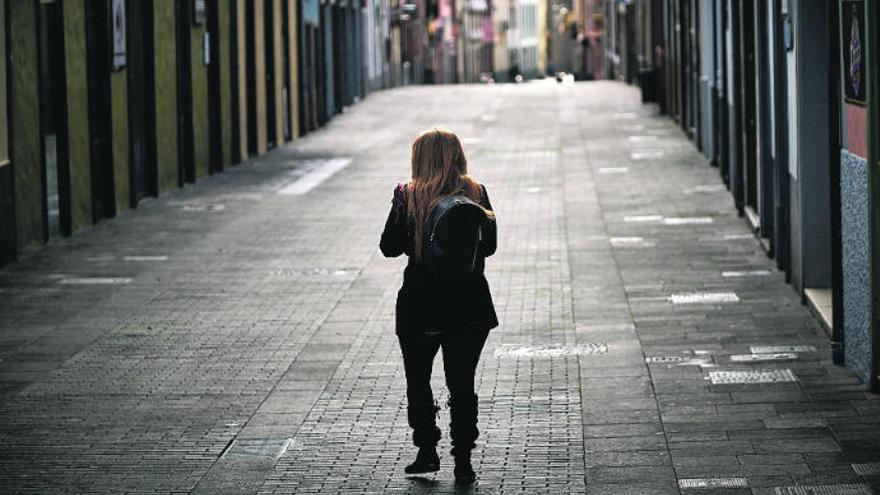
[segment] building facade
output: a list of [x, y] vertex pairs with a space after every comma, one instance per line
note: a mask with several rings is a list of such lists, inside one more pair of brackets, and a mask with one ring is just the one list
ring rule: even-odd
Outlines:
[[[303, 24], [314, 26], [314, 17], [303, 18], [297, 2], [286, 0], [203, 0], [158, 1], [140, 0], [4, 0], [0, 2], [0, 68], [3, 72], [0, 100], [0, 264], [7, 263], [57, 237], [66, 236], [138, 205], [143, 198], [160, 195], [287, 142], [316, 125], [315, 80], [309, 72], [300, 77], [300, 54], [314, 52], [315, 33], [300, 29]], [[359, 90], [354, 81], [345, 97]]]
[[[617, 8], [614, 50], [605, 57], [610, 72], [641, 85], [645, 100], [659, 102], [661, 109], [673, 117], [717, 169], [730, 190], [732, 200], [767, 252], [827, 329], [835, 361], [852, 369], [868, 384], [876, 389], [880, 367], [880, 264], [880, 174], [878, 148], [880, 144], [877, 43], [880, 14], [877, 3], [869, 0], [838, 0], [823, 3], [805, 0], [743, 1], [647, 0], [626, 3], [626, 14]], [[647, 42], [628, 32], [649, 33]], [[633, 58], [639, 77], [631, 77]], [[620, 25], [634, 22], [634, 30]]]

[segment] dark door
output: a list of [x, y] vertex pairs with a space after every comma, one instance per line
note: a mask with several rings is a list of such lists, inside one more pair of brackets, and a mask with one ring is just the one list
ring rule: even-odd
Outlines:
[[265, 65], [266, 111], [267, 147], [270, 149], [274, 147], [276, 143], [276, 107], [275, 72], [276, 68], [275, 59], [274, 14], [274, 1], [270, 0], [264, 1], [264, 29]]
[[299, 69], [300, 101], [300, 128], [303, 133], [311, 131], [317, 127], [317, 80], [316, 63], [318, 59], [317, 50], [318, 36], [316, 27], [310, 24], [302, 23], [301, 27]]
[[108, 0], [88, 0], [86, 4], [86, 22], [89, 118], [92, 200], [93, 221], [113, 216], [115, 212], [112, 142], [110, 75], [111, 69], [110, 21]]
[[62, 4], [57, 0], [39, 2], [38, 32], [39, 36], [39, 59], [40, 119], [43, 169], [44, 213], [44, 239], [70, 234], [71, 225], [70, 210], [70, 185], [67, 152], [67, 124], [65, 74], [64, 39]]
[[222, 129], [221, 124], [224, 118], [229, 117], [222, 114], [221, 96], [220, 57], [220, 44], [221, 36], [219, 24], [218, 0], [207, 0], [206, 4], [208, 40], [209, 44], [208, 87], [208, 107], [209, 117], [208, 121], [209, 141], [209, 169], [212, 173], [222, 171], [223, 165], [223, 155]]
[[192, 61], [191, 38], [192, 21], [191, 0], [177, 0], [176, 4], [177, 42], [177, 86], [178, 120], [179, 181], [180, 185], [186, 182], [195, 182], [195, 170], [193, 140], [192, 81]]
[[786, 273], [786, 280], [790, 280], [790, 221], [789, 204], [790, 206], [788, 151], [788, 102], [787, 62], [787, 50], [785, 40], [786, 25], [789, 21], [787, 5], [788, 0], [775, 0], [773, 4], [775, 19], [773, 26], [774, 32], [775, 67], [771, 68], [774, 72], [774, 127], [771, 131], [774, 135], [774, 155], [775, 159], [773, 176], [774, 200], [773, 206], [774, 214], [774, 254], [777, 267]]
[[742, 119], [741, 140], [742, 174], [743, 194], [741, 198], [744, 207], [748, 209], [747, 213], [754, 226], [759, 226], [757, 211], [758, 182], [756, 152], [756, 130], [755, 65], [754, 4], [750, 1], [743, 1], [739, 3], [740, 13], [739, 27], [740, 55], [740, 82], [739, 87], [740, 97], [739, 106]]
[[246, 82], [246, 95], [247, 151], [250, 156], [257, 156], [257, 137], [256, 86], [257, 82], [256, 77], [255, 28], [255, 20], [254, 3], [248, 0], [245, 4], [245, 36]]
[[291, 141], [293, 125], [291, 108], [294, 91], [291, 88], [292, 84], [291, 77], [291, 57], [297, 54], [290, 54], [290, 35], [289, 10], [291, 7], [289, 2], [282, 2], [281, 23], [282, 44], [281, 48], [282, 52], [282, 95], [283, 103], [282, 105], [284, 129], [278, 131], [286, 141]]
[[155, 150], [155, 104], [154, 89], [152, 0], [128, 0], [126, 4], [127, 16], [127, 71], [130, 160], [130, 184], [131, 196], [130, 203], [133, 208], [144, 197], [157, 195], [157, 176]]
[[332, 38], [333, 42], [332, 50], [333, 56], [333, 68], [334, 80], [333, 84], [335, 107], [335, 112], [340, 114], [346, 102], [345, 97], [345, 89], [346, 85], [345, 80], [346, 73], [345, 60], [345, 40], [347, 36], [344, 9], [340, 7], [335, 6], [331, 8], [333, 21], [332, 24], [333, 34]]

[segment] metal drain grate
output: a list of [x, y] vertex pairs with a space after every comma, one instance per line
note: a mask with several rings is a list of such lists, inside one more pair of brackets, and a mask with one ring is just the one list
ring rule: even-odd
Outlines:
[[826, 485], [794, 486], [784, 487], [775, 487], [775, 495], [872, 495], [872, 491], [866, 484], [828, 484]]
[[869, 463], [864, 463], [852, 464], [852, 469], [858, 474], [864, 476], [871, 476], [880, 474], [880, 462], [871, 462]]
[[683, 361], [691, 358], [684, 356], [652, 356], [645, 358], [646, 363], [662, 363], [660, 364], [669, 363], [675, 363]]
[[679, 480], [679, 484], [680, 488], [718, 488], [741, 487], [748, 487], [748, 481], [746, 478], [738, 477], [733, 478], [705, 478], [683, 479]]
[[133, 279], [126, 277], [70, 277], [61, 279], [58, 283], [64, 285], [109, 285], [128, 284]]
[[727, 278], [739, 278], [743, 277], [764, 276], [770, 275], [773, 273], [768, 270], [753, 270], [749, 271], [722, 271], [722, 277]]
[[635, 151], [630, 153], [630, 157], [634, 160], [644, 160], [662, 158], [666, 153], [662, 151], [650, 150], [645, 151]]
[[754, 354], [765, 354], [788, 353], [815, 352], [817, 351], [816, 347], [811, 345], [769, 345], [765, 346], [750, 346], [750, 352]]
[[663, 220], [663, 216], [659, 215], [635, 215], [631, 216], [624, 216], [624, 222], [631, 223], [640, 223], [655, 222], [659, 222]]
[[599, 174], [605, 175], [614, 174], [621, 174], [629, 172], [629, 167], [603, 167], [598, 170]]
[[293, 441], [293, 438], [240, 438], [233, 441], [221, 455], [221, 458], [228, 457], [264, 457], [278, 460], [288, 449]]
[[797, 359], [797, 354], [793, 353], [765, 353], [761, 354], [751, 354], [731, 355], [729, 359], [733, 362], [768, 362], [789, 361]]
[[779, 383], [796, 382], [797, 378], [790, 369], [779, 369], [777, 370], [737, 370], [715, 371], [709, 372], [709, 378], [712, 384], [748, 384]]
[[225, 205], [221, 204], [187, 204], [182, 206], [181, 210], [187, 212], [203, 212], [222, 211], [226, 209]]
[[125, 261], [142, 262], [157, 262], [166, 261], [170, 258], [166, 255], [154, 256], [137, 256], [133, 255], [131, 256], [126, 256], [123, 258]]
[[674, 304], [705, 304], [731, 302], [739, 302], [740, 300], [736, 294], [732, 292], [725, 292], [715, 293], [708, 292], [704, 293], [689, 293], [673, 294], [668, 297], [668, 300]]
[[644, 239], [641, 237], [612, 237], [608, 239], [612, 245], [616, 246], [635, 245], [643, 243]]
[[494, 352], [494, 357], [555, 357], [585, 355], [604, 354], [609, 350], [606, 343], [587, 343], [587, 344], [569, 345], [560, 344], [540, 345], [504, 344], [500, 345]]

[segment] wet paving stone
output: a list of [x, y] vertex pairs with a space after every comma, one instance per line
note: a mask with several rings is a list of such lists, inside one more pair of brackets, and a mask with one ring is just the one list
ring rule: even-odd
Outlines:
[[[406, 420], [405, 379], [394, 329], [394, 301], [404, 261], [383, 259], [375, 248], [395, 182], [407, 180], [410, 142], [417, 132], [444, 122], [462, 135], [473, 175], [486, 183], [499, 217], [499, 249], [486, 266], [501, 325], [489, 337], [477, 374], [481, 434], [473, 459], [480, 478], [468, 493], [725, 494], [870, 494], [880, 456], [879, 401], [850, 372], [831, 364], [828, 337], [777, 271], [734, 208], [716, 172], [671, 121], [641, 103], [637, 89], [608, 81], [561, 87], [538, 82], [520, 85], [412, 87], [376, 93], [301, 140], [161, 198], [147, 201], [122, 217], [46, 247], [0, 273], [0, 493], [454, 493], [442, 362], [435, 362], [433, 385], [441, 408], [441, 471], [411, 478], [402, 473], [415, 454]], [[65, 278], [93, 283], [62, 284]]]

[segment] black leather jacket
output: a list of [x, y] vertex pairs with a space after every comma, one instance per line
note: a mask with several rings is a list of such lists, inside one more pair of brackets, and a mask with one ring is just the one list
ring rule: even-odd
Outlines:
[[[403, 284], [398, 293], [396, 309], [396, 330], [398, 334], [416, 331], [424, 332], [490, 330], [498, 325], [497, 317], [488, 284], [484, 274], [485, 258], [494, 254], [497, 244], [497, 229], [495, 219], [488, 217], [484, 229], [473, 276], [451, 280], [440, 278], [421, 267], [412, 255], [414, 250], [414, 242], [412, 228], [408, 219], [405, 187], [401, 183], [395, 188], [392, 204], [380, 242], [380, 248], [385, 257], [395, 257], [405, 253], [410, 258], [404, 273]], [[493, 209], [484, 186], [479, 203], [486, 209]]]

